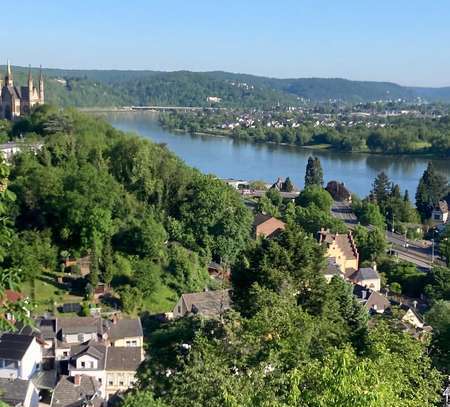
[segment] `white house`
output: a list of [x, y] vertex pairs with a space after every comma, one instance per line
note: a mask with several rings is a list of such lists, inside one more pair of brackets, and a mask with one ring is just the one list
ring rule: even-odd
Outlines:
[[33, 336], [9, 333], [5, 333], [0, 338], [0, 378], [13, 379], [17, 378], [25, 380], [29, 380], [36, 372], [40, 370], [42, 362], [42, 350], [41, 346]]
[[448, 204], [445, 200], [441, 200], [435, 208], [433, 209], [432, 214], [432, 219], [434, 222], [441, 223], [447, 223], [449, 211]]
[[106, 393], [106, 367], [107, 347], [103, 344], [93, 341], [88, 343], [72, 347], [71, 353], [71, 357], [69, 365], [69, 375], [73, 377], [82, 375], [94, 377], [100, 385], [100, 389], [102, 397], [105, 397]]

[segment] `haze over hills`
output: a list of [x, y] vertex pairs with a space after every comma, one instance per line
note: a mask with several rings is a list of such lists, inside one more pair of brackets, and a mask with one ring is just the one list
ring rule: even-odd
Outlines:
[[[218, 71], [210, 72], [201, 72], [179, 71], [173, 72], [118, 70], [85, 70], [43, 69], [46, 79], [46, 87], [47, 101], [60, 105], [83, 107], [101, 107], [139, 105], [180, 106], [209, 106], [208, 97], [216, 97], [222, 100], [216, 105], [226, 107], [269, 107], [279, 103], [285, 106], [297, 105], [303, 101], [322, 102], [333, 100], [355, 103], [385, 100], [404, 99], [410, 101], [416, 101], [421, 98], [429, 102], [450, 102], [450, 87], [435, 88], [425, 87], [408, 87], [389, 82], [357, 81], [338, 78], [304, 78], [282, 79]], [[28, 68], [14, 67], [15, 79], [19, 85], [25, 83]]]

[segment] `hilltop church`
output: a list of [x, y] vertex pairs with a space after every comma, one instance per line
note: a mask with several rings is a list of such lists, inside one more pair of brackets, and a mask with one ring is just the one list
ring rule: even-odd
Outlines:
[[20, 88], [14, 84], [12, 70], [8, 60], [7, 67], [7, 72], [3, 82], [0, 78], [0, 118], [11, 120], [13, 120], [23, 115], [28, 114], [35, 105], [39, 105], [44, 103], [44, 83], [42, 69], [41, 69], [38, 89], [34, 86], [32, 74], [30, 66], [28, 77], [28, 86], [21, 86]]

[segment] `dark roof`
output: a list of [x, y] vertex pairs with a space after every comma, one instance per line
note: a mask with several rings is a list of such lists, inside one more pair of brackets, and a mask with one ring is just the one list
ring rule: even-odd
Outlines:
[[12, 360], [20, 361], [30, 346], [34, 338], [33, 336], [8, 333], [4, 333], [0, 338], [0, 358]]
[[421, 323], [423, 323], [425, 322], [423, 317], [415, 308], [410, 306], [406, 304], [402, 304], [401, 303], [400, 308], [406, 312], [411, 311]]
[[336, 259], [334, 258], [327, 258], [328, 261], [326, 269], [324, 270], [324, 274], [326, 275], [339, 276], [342, 274], [340, 268], [336, 263]]
[[143, 336], [143, 332], [141, 322], [139, 318], [131, 319], [126, 318], [124, 319], [119, 319], [114, 323], [111, 324], [108, 334], [109, 338], [113, 341], [124, 338], [129, 337], [138, 337]]
[[98, 390], [100, 385], [96, 379], [90, 376], [85, 375], [81, 375], [79, 385], [74, 385], [74, 378], [63, 376], [56, 386], [54, 390], [51, 402], [51, 407], [80, 407], [83, 405], [83, 401], [88, 400], [94, 397], [94, 406], [99, 405], [102, 400], [99, 396]]
[[82, 308], [80, 304], [78, 303], [64, 303], [62, 307], [62, 312], [65, 313], [78, 313], [80, 312]]
[[88, 355], [98, 360], [98, 367], [94, 370], [103, 370], [105, 365], [107, 349], [105, 345], [94, 341], [89, 341], [89, 342], [79, 345], [72, 346], [70, 352], [72, 369], [74, 369], [76, 364], [76, 359], [84, 355]]
[[11, 379], [0, 378], [0, 400], [12, 406], [21, 405], [24, 403], [30, 384], [30, 381], [26, 380], [18, 379], [11, 380]]
[[354, 273], [354, 274], [350, 276], [351, 279], [357, 281], [361, 281], [373, 279], [380, 279], [379, 275], [377, 271], [370, 267], [365, 267], [367, 268], [361, 268]]
[[97, 332], [99, 335], [103, 335], [103, 328], [102, 319], [98, 317], [62, 317], [57, 319], [57, 326], [63, 333], [68, 334], [89, 333], [93, 333]]
[[369, 311], [383, 311], [390, 308], [391, 304], [387, 297], [375, 291], [362, 286], [356, 283], [353, 287], [353, 293], [358, 299], [366, 308]]
[[221, 313], [231, 308], [231, 298], [229, 289], [225, 289], [226, 290], [208, 291], [195, 293], [183, 294], [182, 297], [188, 311], [192, 313], [210, 317], [217, 316]]
[[113, 371], [136, 371], [138, 368], [142, 360], [142, 352], [140, 347], [109, 347], [107, 354], [106, 366], [106, 370]]
[[41, 318], [43, 319], [38, 319], [36, 322], [36, 326], [37, 326], [41, 334], [44, 339], [54, 339], [56, 336], [56, 319], [54, 318]]
[[53, 370], [40, 370], [35, 373], [32, 378], [32, 381], [36, 388], [40, 390], [42, 389], [53, 390], [55, 386], [56, 382], [57, 374], [56, 369], [51, 369]]
[[272, 218], [272, 216], [260, 213], [257, 213], [254, 218], [253, 226], [255, 227], [260, 225]]

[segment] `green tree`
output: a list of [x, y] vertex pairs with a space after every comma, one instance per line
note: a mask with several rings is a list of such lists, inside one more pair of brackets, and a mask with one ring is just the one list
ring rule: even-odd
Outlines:
[[431, 215], [432, 210], [438, 203], [448, 192], [448, 181], [444, 176], [436, 172], [432, 163], [429, 161], [427, 168], [424, 172], [419, 182], [416, 194], [416, 206], [423, 220], [428, 219]]
[[136, 287], [128, 286], [130, 285], [124, 285], [119, 291], [119, 293], [123, 311], [128, 314], [132, 314], [141, 307], [143, 299], [142, 292]]
[[333, 199], [329, 193], [325, 190], [318, 186], [314, 185], [305, 188], [299, 195], [296, 199], [296, 203], [301, 206], [306, 207], [313, 204], [322, 211], [326, 212], [330, 212], [333, 203]]
[[284, 188], [285, 192], [292, 192], [294, 190], [294, 186], [292, 182], [289, 177], [287, 177], [284, 184]]
[[372, 186], [371, 195], [376, 203], [379, 205], [383, 212], [384, 212], [386, 202], [391, 195], [392, 184], [388, 176], [384, 172], [380, 172], [375, 179]]
[[305, 188], [311, 186], [316, 186], [323, 187], [323, 172], [320, 161], [318, 157], [313, 157], [309, 156], [306, 168], [305, 179]]
[[433, 358], [438, 367], [446, 371], [450, 371], [450, 302], [440, 300], [435, 303], [425, 316], [427, 324], [431, 325], [433, 329], [432, 345], [431, 350]]

